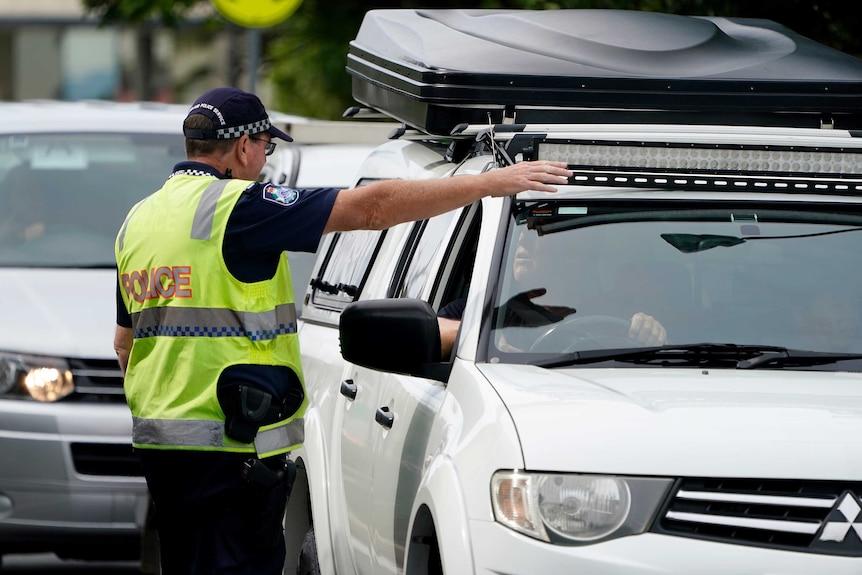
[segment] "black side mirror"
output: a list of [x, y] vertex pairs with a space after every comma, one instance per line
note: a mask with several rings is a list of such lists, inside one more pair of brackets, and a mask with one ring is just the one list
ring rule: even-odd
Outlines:
[[448, 377], [447, 364], [441, 364], [441, 347], [439, 327], [436, 315], [430, 305], [423, 300], [396, 298], [390, 299], [360, 301], [349, 304], [341, 313], [339, 327], [341, 354], [346, 361], [372, 369], [441, 380], [445, 381]]

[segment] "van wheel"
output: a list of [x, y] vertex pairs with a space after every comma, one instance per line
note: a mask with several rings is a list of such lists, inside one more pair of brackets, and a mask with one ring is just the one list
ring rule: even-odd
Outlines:
[[299, 575], [320, 575], [320, 570], [317, 553], [315, 536], [313, 526], [305, 535], [300, 551], [300, 555], [296, 573]]

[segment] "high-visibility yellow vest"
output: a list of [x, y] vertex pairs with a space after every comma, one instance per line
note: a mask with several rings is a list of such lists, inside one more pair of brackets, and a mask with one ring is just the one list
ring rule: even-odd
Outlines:
[[228, 219], [242, 192], [250, 185], [248, 181], [177, 175], [168, 180], [163, 188], [134, 206], [119, 231], [115, 247], [122, 296], [132, 318], [134, 338], [124, 384], [126, 396], [133, 415], [133, 445], [138, 448], [202, 450], [255, 453], [262, 458], [296, 449], [303, 442], [303, 416], [308, 402], [305, 397], [298, 411], [287, 419], [261, 427], [253, 443], [244, 444], [225, 435], [225, 415], [217, 399], [217, 382], [223, 369], [240, 364], [287, 366], [302, 380], [295, 308], [286, 253], [281, 255], [276, 274], [271, 280], [249, 283], [240, 282], [228, 271], [221, 251]]

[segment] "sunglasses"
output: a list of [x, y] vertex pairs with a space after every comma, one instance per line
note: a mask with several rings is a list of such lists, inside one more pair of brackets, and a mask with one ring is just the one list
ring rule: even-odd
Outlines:
[[256, 138], [249, 135], [249, 139], [257, 141], [266, 142], [265, 151], [265, 155], [267, 156], [271, 155], [274, 151], [276, 147], [276, 143], [272, 141], [261, 138]]

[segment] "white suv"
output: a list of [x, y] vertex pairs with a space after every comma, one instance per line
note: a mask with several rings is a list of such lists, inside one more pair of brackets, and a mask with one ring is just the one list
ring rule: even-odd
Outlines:
[[[3, 554], [53, 551], [62, 557], [85, 558], [137, 557], [147, 506], [146, 485], [131, 446], [131, 418], [123, 393], [121, 375], [112, 346], [116, 312], [116, 271], [113, 249], [116, 232], [131, 205], [161, 186], [175, 163], [186, 158], [181, 128], [188, 106], [178, 105], [38, 101], [0, 104], [0, 264], [0, 562]], [[345, 131], [345, 144], [331, 134], [333, 123], [272, 112], [272, 120], [295, 134], [296, 143], [279, 145], [260, 177], [297, 186], [350, 186], [371, 143], [357, 145]], [[312, 254], [299, 254], [292, 273], [297, 291], [303, 293], [311, 271], [300, 264]], [[376, 124], [364, 130], [368, 136], [384, 128]], [[325, 162], [329, 168], [324, 176], [316, 167]]]
[[[295, 453], [301, 471], [286, 514], [288, 552], [303, 573], [412, 574], [511, 573], [859, 574], [862, 551], [862, 171], [862, 112], [858, 99], [862, 62], [813, 44], [770, 22], [607, 11], [370, 11], [351, 49], [348, 67], [360, 103], [387, 111], [414, 128], [374, 152], [362, 167], [360, 183], [376, 179], [457, 177], [528, 159], [564, 160], [576, 175], [557, 192], [488, 199], [438, 217], [381, 231], [332, 234], [322, 244], [309, 289], [300, 336], [309, 401], [304, 448]], [[462, 302], [463, 315], [453, 354], [441, 357], [437, 315], [452, 302]], [[672, 80], [618, 72], [624, 68], [657, 74], [670, 57], [692, 77]], [[603, 78], [565, 77], [557, 60], [568, 53], [574, 69], [612, 70]], [[604, 92], [607, 106], [591, 113], [591, 87]], [[453, 67], [458, 61], [473, 62], [480, 53], [489, 70]], [[652, 321], [654, 339], [640, 336], [634, 323]]]

